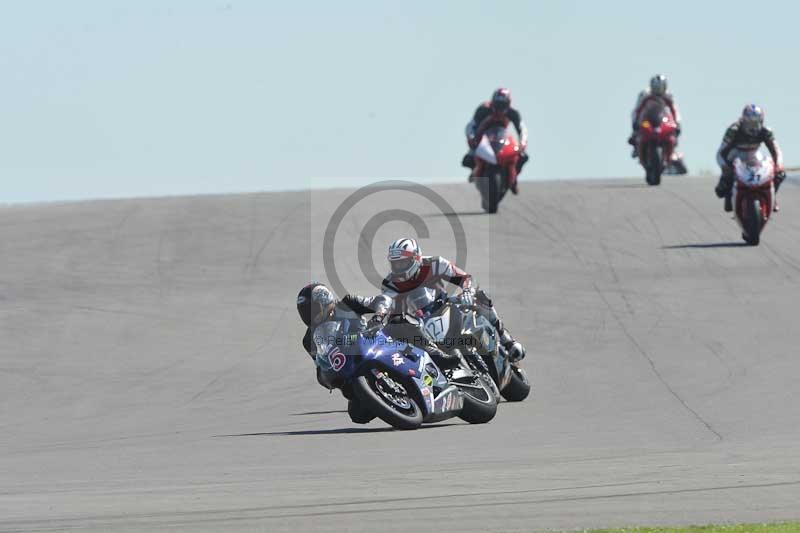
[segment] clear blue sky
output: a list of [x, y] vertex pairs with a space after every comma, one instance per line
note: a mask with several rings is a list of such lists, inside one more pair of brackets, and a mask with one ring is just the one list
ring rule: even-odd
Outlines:
[[714, 153], [724, 129], [750, 100], [762, 104], [790, 163], [800, 163], [797, 102], [799, 45], [796, 37], [800, 6], [788, 1], [741, 2], [541, 1], [272, 2], [231, 0], [121, 1], [0, 0], [0, 202], [302, 188], [312, 184], [345, 185], [388, 176], [432, 181], [461, 180], [466, 173], [458, 166], [464, 151], [463, 128], [475, 106], [498, 85], [508, 86], [531, 131], [532, 161], [523, 179], [639, 175], [625, 145], [630, 107], [653, 72], [667, 73], [684, 116], [683, 146], [690, 170], [715, 169]]

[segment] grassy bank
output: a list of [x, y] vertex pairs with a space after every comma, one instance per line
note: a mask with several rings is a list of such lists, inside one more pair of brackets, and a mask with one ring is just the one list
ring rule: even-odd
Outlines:
[[584, 530], [588, 533], [800, 533], [800, 522], [784, 522], [786, 523], [764, 524], [715, 525], [701, 526], [671, 527], [651, 527]]

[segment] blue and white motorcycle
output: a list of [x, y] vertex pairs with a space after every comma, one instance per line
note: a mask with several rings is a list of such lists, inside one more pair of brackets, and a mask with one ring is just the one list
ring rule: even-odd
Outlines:
[[345, 395], [357, 398], [361, 410], [367, 412], [365, 423], [374, 415], [393, 427], [400, 429], [416, 429], [423, 423], [436, 422], [461, 415], [464, 405], [464, 395], [436, 365], [426, 352], [407, 343], [395, 340], [383, 332], [383, 323], [366, 329], [360, 320], [346, 319], [326, 322], [317, 327], [313, 334], [317, 350], [318, 379], [325, 387], [342, 389]]

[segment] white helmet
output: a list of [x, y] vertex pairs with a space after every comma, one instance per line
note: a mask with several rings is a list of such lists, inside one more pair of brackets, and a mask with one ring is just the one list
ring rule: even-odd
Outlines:
[[422, 258], [421, 251], [415, 239], [408, 238], [402, 238], [395, 241], [389, 246], [388, 259], [390, 263], [391, 271], [390, 276], [394, 279], [401, 281], [405, 281], [414, 277], [420, 269], [422, 262]]
[[663, 74], [659, 74], [652, 77], [650, 81], [650, 89], [652, 94], [658, 96], [662, 96], [666, 94], [667, 90], [667, 78]]

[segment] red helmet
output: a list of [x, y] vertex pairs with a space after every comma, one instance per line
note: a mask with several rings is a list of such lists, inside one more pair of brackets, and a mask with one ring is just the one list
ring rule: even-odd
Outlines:
[[511, 94], [509, 89], [505, 88], [497, 88], [492, 95], [490, 103], [490, 106], [493, 111], [497, 113], [504, 113], [511, 107]]

